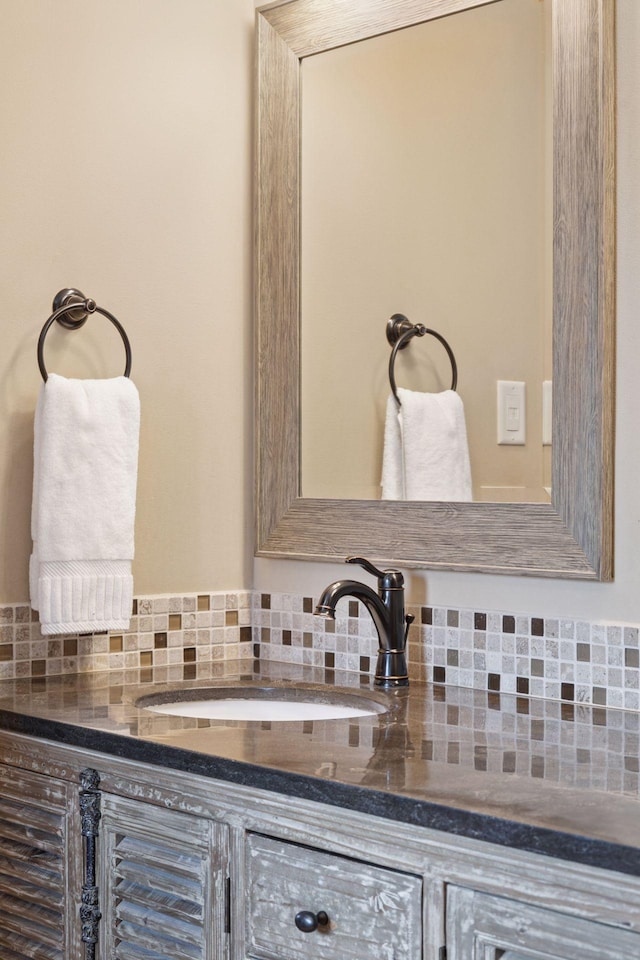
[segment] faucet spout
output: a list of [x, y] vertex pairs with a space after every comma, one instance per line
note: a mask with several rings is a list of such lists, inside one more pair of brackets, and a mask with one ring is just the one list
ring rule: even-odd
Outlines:
[[379, 646], [375, 677], [375, 684], [379, 686], [392, 687], [408, 685], [408, 673], [405, 650], [409, 625], [414, 618], [405, 614], [404, 603], [404, 579], [400, 571], [394, 570], [380, 571], [364, 558], [348, 558], [346, 562], [359, 564], [378, 578], [378, 594], [366, 584], [348, 579], [335, 581], [327, 586], [322, 593], [315, 611], [315, 615], [335, 619], [336, 604], [344, 597], [351, 596], [363, 603], [373, 620], [379, 639]]
[[370, 613], [376, 628], [382, 648], [391, 649], [390, 628], [388, 611], [381, 599], [368, 585], [352, 580], [347, 579], [336, 581], [328, 586], [323, 592], [314, 611], [315, 615], [335, 620], [335, 609], [339, 600], [347, 596], [351, 596], [361, 601]]

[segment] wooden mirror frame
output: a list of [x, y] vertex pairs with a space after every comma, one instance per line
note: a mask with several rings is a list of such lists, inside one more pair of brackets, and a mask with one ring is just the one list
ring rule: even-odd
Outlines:
[[301, 498], [300, 492], [300, 91], [302, 58], [366, 38], [486, 4], [495, 0], [287, 0], [257, 10], [257, 111], [255, 217], [256, 409], [256, 552], [258, 556], [341, 562], [349, 554], [365, 555], [379, 562], [430, 569], [604, 580], [613, 578], [614, 317], [615, 311], [614, 0], [562, 0], [553, 3], [554, 203], [553, 268], [553, 435], [551, 504], [360, 501]]

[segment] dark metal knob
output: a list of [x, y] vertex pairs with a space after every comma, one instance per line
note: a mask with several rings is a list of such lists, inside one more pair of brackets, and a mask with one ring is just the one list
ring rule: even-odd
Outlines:
[[310, 933], [316, 930], [319, 926], [322, 927], [329, 925], [329, 918], [326, 912], [321, 911], [316, 914], [310, 911], [300, 911], [295, 917], [295, 925], [301, 932]]

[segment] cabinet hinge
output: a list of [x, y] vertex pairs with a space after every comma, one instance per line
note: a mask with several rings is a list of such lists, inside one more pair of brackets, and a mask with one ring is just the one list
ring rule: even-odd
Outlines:
[[229, 875], [225, 882], [225, 933], [230, 934], [231, 930], [231, 879]]
[[438, 960], [447, 960], [447, 950], [446, 946], [441, 946], [439, 949]]

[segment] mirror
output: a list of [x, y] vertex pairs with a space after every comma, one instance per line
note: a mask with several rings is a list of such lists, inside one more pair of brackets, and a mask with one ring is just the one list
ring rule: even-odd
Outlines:
[[[551, 380], [552, 165], [551, 0], [504, 0], [335, 49], [301, 61], [301, 496], [347, 499], [399, 498], [397, 489], [382, 488], [383, 437], [390, 443], [397, 425], [392, 418], [385, 429], [391, 347], [385, 335], [386, 320], [398, 310], [442, 335], [454, 352], [466, 439], [474, 500], [549, 502], [551, 447], [543, 445], [542, 383]], [[395, 357], [394, 374], [399, 387], [420, 392], [409, 400], [453, 412], [454, 398], [440, 395], [453, 382], [449, 356], [433, 337], [412, 341]], [[525, 386], [524, 430], [497, 432], [497, 381], [520, 382]], [[410, 478], [406, 499], [456, 499], [460, 484], [448, 480], [441, 453], [439, 474]], [[395, 403], [389, 417], [398, 418]]]
[[305, 59], [362, 40], [487, 5], [485, 0], [362, 0], [354, 5], [335, 0], [295, 0], [257, 11], [258, 65], [256, 220], [256, 485], [256, 551], [258, 555], [336, 561], [351, 553], [364, 553], [380, 562], [428, 568], [607, 580], [612, 578], [613, 465], [614, 255], [613, 3], [609, 0], [563, 0], [552, 4], [553, 191], [553, 439], [551, 503], [441, 502], [402, 502], [304, 497], [300, 488], [300, 116], [302, 64]]

